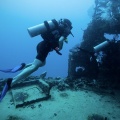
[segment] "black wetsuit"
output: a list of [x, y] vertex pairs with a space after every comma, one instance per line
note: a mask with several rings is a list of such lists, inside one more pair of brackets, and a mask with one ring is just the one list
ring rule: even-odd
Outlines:
[[66, 29], [61, 28], [63, 29], [58, 28], [60, 29], [56, 30], [55, 30], [51, 32], [47, 32], [41, 35], [41, 36], [43, 39], [44, 40], [39, 43], [38, 44], [36, 50], [37, 48], [37, 54], [36, 58], [41, 61], [44, 62], [49, 52], [52, 51], [57, 47], [59, 47], [59, 38], [62, 36], [66, 37], [65, 38], [70, 34], [70, 30]]

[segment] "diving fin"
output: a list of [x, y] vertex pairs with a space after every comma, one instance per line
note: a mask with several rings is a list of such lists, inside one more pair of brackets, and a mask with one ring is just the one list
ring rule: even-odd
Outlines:
[[22, 64], [15, 67], [10, 71], [13, 73], [14, 73], [21, 70], [25, 67], [26, 64], [24, 63], [20, 63]]
[[26, 64], [25, 63], [21, 63], [21, 64], [11, 69], [1, 70], [0, 71], [6, 73], [14, 73], [21, 70], [25, 67]]
[[5, 96], [8, 90], [9, 91], [10, 90], [12, 81], [13, 79], [12, 78], [8, 78], [7, 81], [4, 86], [2, 91], [0, 95], [0, 103]]

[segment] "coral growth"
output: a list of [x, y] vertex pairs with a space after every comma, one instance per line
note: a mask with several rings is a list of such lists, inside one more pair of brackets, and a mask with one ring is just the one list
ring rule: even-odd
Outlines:
[[24, 119], [17, 116], [9, 115], [6, 120], [24, 120]]
[[17, 92], [14, 96], [14, 97], [17, 102], [21, 102], [22, 101], [23, 102], [30, 96], [26, 93], [21, 92]]

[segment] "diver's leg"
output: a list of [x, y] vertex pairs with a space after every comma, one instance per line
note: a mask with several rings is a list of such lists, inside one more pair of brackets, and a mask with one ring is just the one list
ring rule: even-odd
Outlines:
[[15, 85], [14, 84], [27, 77], [34, 72], [40, 67], [46, 64], [44, 63], [46, 62], [43, 62], [37, 59], [35, 59], [32, 64], [27, 67], [19, 74], [13, 78], [11, 86]]

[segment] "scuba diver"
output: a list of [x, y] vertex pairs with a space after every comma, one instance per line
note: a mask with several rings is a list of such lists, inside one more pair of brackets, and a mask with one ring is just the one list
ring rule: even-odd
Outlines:
[[39, 42], [36, 48], [37, 52], [36, 58], [34, 59], [33, 63], [27, 64], [23, 63], [19, 66], [12, 69], [6, 70], [0, 70], [0, 71], [5, 72], [16, 72], [22, 69], [24, 70], [16, 76], [15, 77], [6, 79], [6, 83], [4, 87], [0, 96], [0, 102], [3, 99], [8, 90], [10, 90], [12, 86], [23, 79], [24, 79], [37, 70], [39, 69], [37, 68], [44, 66], [46, 62], [46, 58], [49, 52], [55, 50], [57, 54], [62, 55], [60, 52], [61, 48], [62, 49], [64, 42], [68, 43], [67, 38], [69, 34], [70, 36], [70, 34], [74, 37], [71, 31], [72, 27], [72, 24], [70, 20], [66, 19], [61, 19], [57, 21], [54, 19], [50, 21], [44, 21], [44, 23], [28, 28], [28, 31], [31, 37], [37, 36], [38, 35], [42, 35], [40, 36], [44, 39], [40, 42]]

